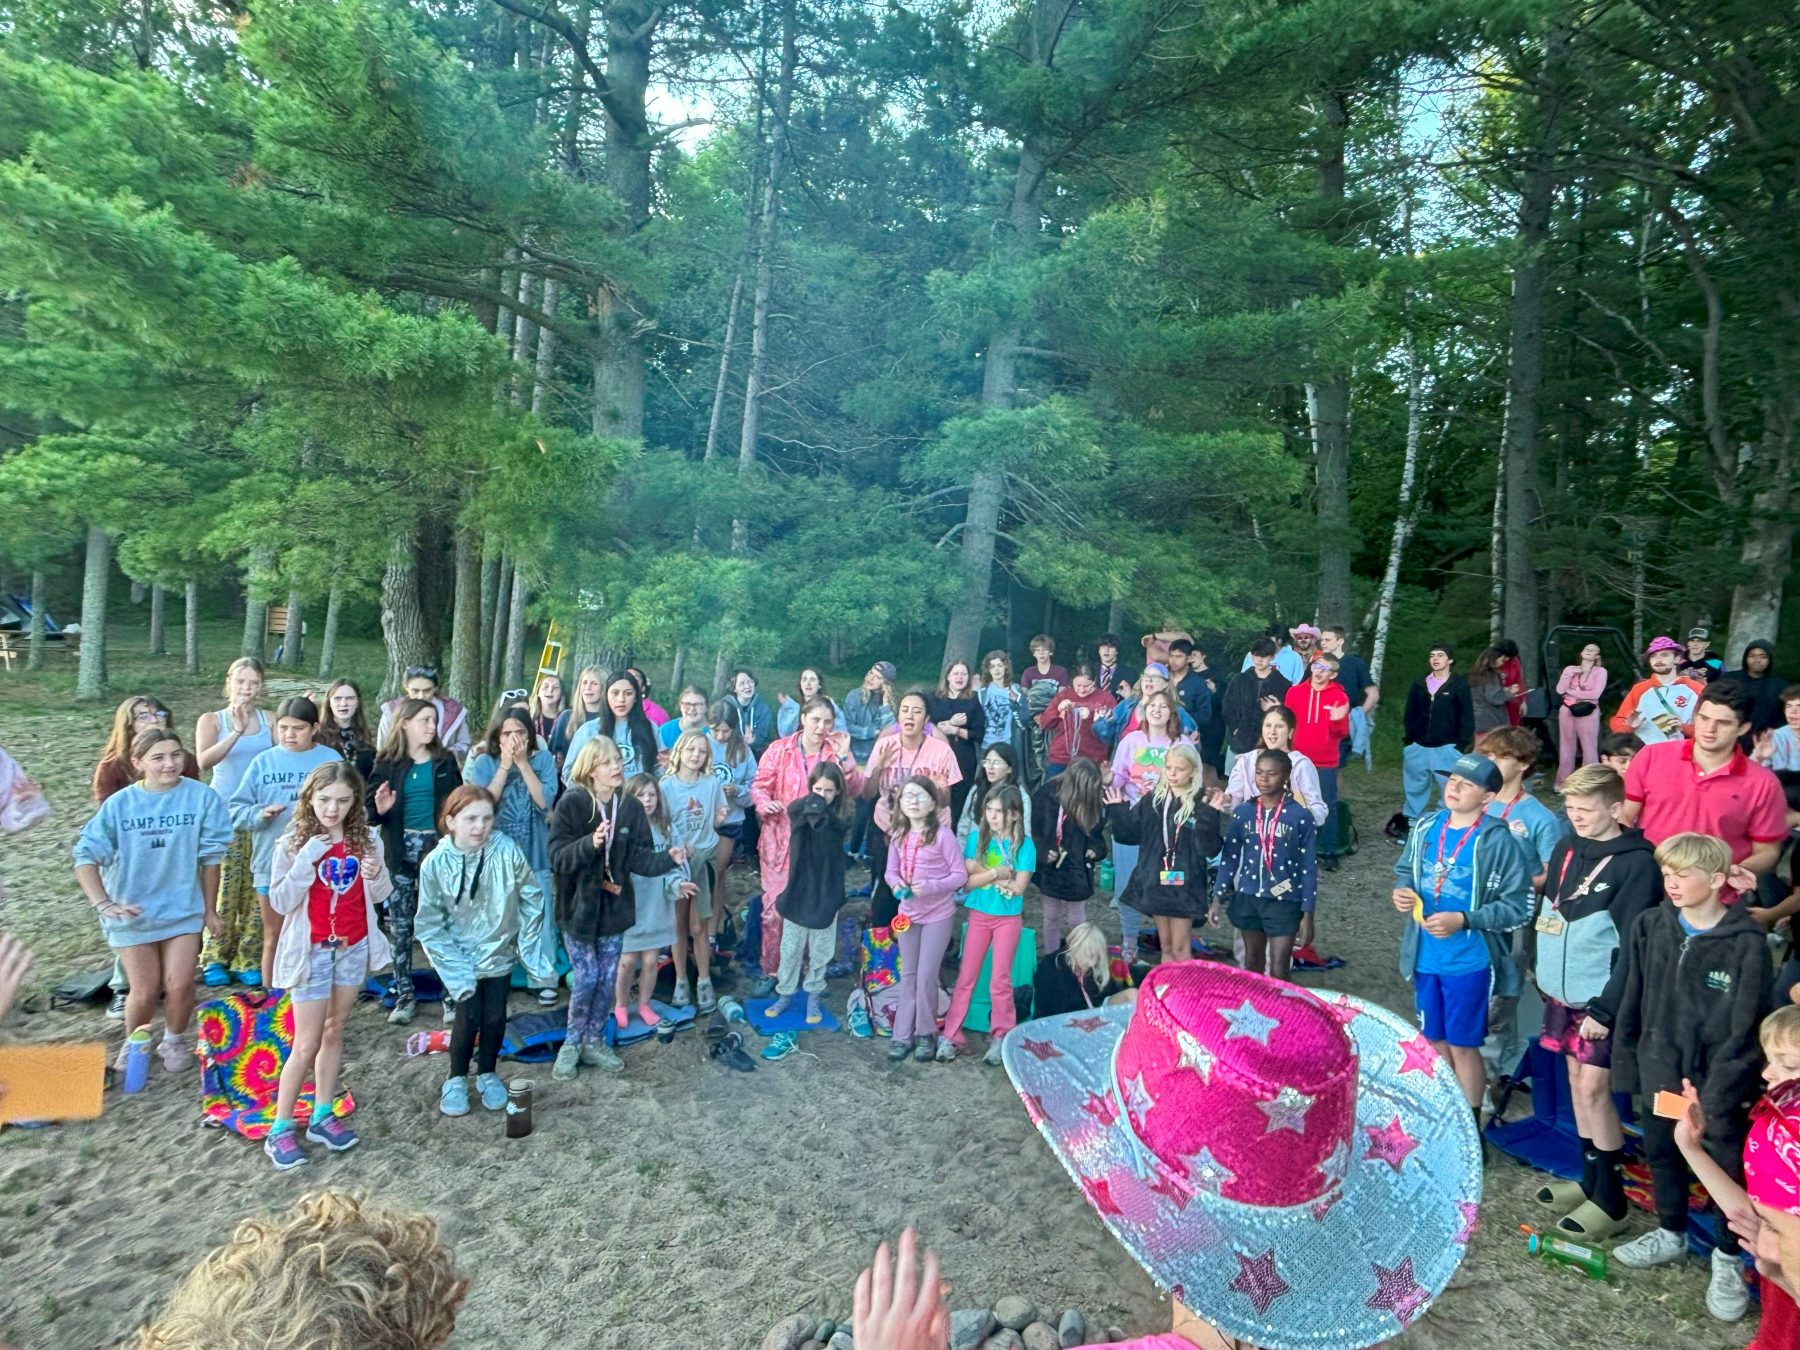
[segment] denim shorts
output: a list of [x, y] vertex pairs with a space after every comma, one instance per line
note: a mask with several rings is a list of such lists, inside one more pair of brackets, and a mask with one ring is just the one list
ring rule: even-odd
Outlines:
[[366, 938], [350, 946], [331, 947], [316, 943], [311, 946], [305, 978], [290, 988], [289, 993], [293, 1003], [328, 1000], [335, 987], [361, 987], [366, 983], [369, 966], [368, 940]]

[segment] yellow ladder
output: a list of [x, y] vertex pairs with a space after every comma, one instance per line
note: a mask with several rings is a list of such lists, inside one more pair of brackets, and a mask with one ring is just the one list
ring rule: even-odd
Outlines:
[[565, 645], [558, 635], [559, 630], [557, 621], [553, 619], [549, 624], [537, 672], [533, 682], [533, 694], [538, 682], [546, 675], [555, 675], [561, 677], [561, 668], [565, 653]]

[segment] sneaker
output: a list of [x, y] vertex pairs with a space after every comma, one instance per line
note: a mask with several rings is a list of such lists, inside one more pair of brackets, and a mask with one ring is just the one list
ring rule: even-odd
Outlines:
[[933, 1058], [935, 1047], [933, 1037], [928, 1035], [917, 1036], [912, 1045], [912, 1056], [915, 1062], [921, 1063], [930, 1062]]
[[113, 994], [105, 1014], [106, 1020], [122, 1022], [125, 1014], [127, 998], [127, 991], [118, 991]]
[[602, 1042], [591, 1043], [580, 1046], [580, 1061], [583, 1065], [600, 1069], [605, 1072], [616, 1074], [624, 1070], [624, 1062], [611, 1048]]
[[456, 1005], [446, 998], [442, 1003], [442, 1023], [447, 1026], [454, 1024], [456, 1013]]
[[867, 1008], [861, 1000], [852, 1000], [848, 1010], [848, 1023], [851, 1036], [860, 1039], [872, 1038], [873, 1033]]
[[1676, 1261], [1685, 1255], [1687, 1248], [1685, 1235], [1658, 1227], [1632, 1241], [1614, 1248], [1611, 1255], [1623, 1265], [1631, 1268], [1646, 1269]]
[[477, 1075], [476, 1086], [483, 1107], [490, 1111], [499, 1111], [507, 1105], [508, 1091], [505, 1082], [495, 1073], [486, 1073]]
[[440, 1094], [440, 1110], [443, 1115], [455, 1117], [467, 1115], [470, 1111], [469, 1092], [467, 1077], [458, 1076], [447, 1079], [443, 1085]]
[[751, 988], [749, 998], [765, 998], [775, 993], [777, 984], [776, 976], [766, 975], [758, 979]]
[[264, 1151], [278, 1171], [283, 1171], [307, 1164], [309, 1160], [293, 1130], [271, 1131], [264, 1141]]
[[766, 1061], [779, 1061], [793, 1054], [797, 1049], [797, 1032], [782, 1032], [775, 1035], [761, 1053], [761, 1057]]
[[1384, 826], [1383, 833], [1388, 839], [1403, 841], [1406, 837], [1410, 828], [1410, 822], [1404, 814], [1396, 812]]
[[820, 1025], [823, 1020], [823, 1009], [818, 995], [809, 993], [806, 998], [805, 1011], [805, 1020], [808, 1025]]
[[716, 1010], [718, 1002], [711, 978], [702, 977], [698, 980], [696, 986], [696, 998], [699, 1013], [710, 1013]]
[[1002, 1063], [1002, 1041], [998, 1038], [990, 1038], [982, 1063], [989, 1067], [1000, 1067]]
[[389, 1014], [387, 1019], [390, 1025], [406, 1025], [412, 1022], [416, 1009], [416, 1003], [410, 996], [398, 1000]]
[[755, 1072], [755, 1064], [743, 1050], [741, 1036], [734, 1032], [714, 1042], [709, 1051], [709, 1055], [730, 1069], [741, 1072]]
[[186, 1036], [176, 1036], [166, 1033], [159, 1044], [159, 1053], [165, 1069], [171, 1072], [181, 1072], [194, 1066], [195, 1058], [195, 1048]]
[[770, 1020], [777, 1019], [786, 1013], [792, 1003], [792, 996], [782, 995], [774, 1000], [765, 1010], [764, 1017]]
[[1710, 1256], [1711, 1269], [1705, 1302], [1708, 1313], [1716, 1320], [1731, 1322], [1739, 1321], [1749, 1309], [1749, 1295], [1743, 1277], [1743, 1271], [1740, 1256], [1715, 1249]]
[[888, 1060], [895, 1062], [904, 1061], [914, 1052], [911, 1044], [896, 1037], [887, 1054]]
[[582, 1046], [566, 1039], [556, 1054], [551, 1073], [552, 1079], [558, 1081], [570, 1081], [576, 1078], [582, 1055]]
[[210, 962], [205, 965], [202, 974], [202, 981], [204, 985], [215, 988], [224, 986], [229, 984], [231, 979], [230, 973], [226, 965], [221, 962]]
[[690, 1006], [692, 1002], [687, 978], [683, 976], [676, 979], [669, 1002], [671, 1006], [679, 1009]]
[[939, 1037], [937, 1043], [935, 1054], [936, 1061], [946, 1063], [954, 1061], [957, 1057], [958, 1050], [955, 1044], [947, 1037]]
[[305, 1133], [306, 1140], [324, 1145], [329, 1150], [335, 1152], [347, 1151], [359, 1144], [359, 1137], [353, 1129], [335, 1115], [327, 1111], [314, 1116]]
[[536, 1001], [541, 1008], [551, 1008], [557, 1004], [559, 996], [557, 990], [553, 988], [545, 988], [535, 991]]

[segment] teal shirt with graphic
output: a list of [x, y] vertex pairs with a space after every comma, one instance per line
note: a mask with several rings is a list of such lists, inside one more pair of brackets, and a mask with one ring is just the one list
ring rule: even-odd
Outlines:
[[[981, 867], [994, 867], [1008, 864], [1016, 871], [1030, 873], [1036, 870], [1035, 846], [1028, 836], [1016, 847], [1009, 841], [991, 839], [979, 858]], [[1022, 915], [1023, 898], [1000, 890], [997, 886], [991, 885], [969, 891], [965, 902], [971, 910], [999, 917]], [[980, 834], [977, 830], [970, 833], [965, 844], [965, 859], [977, 860]]]
[[1494, 800], [1486, 808], [1487, 815], [1503, 820], [1515, 838], [1528, 845], [1535, 862], [1534, 872], [1545, 870], [1557, 846], [1565, 836], [1565, 825], [1550, 808], [1528, 794], [1524, 794], [1509, 804]]

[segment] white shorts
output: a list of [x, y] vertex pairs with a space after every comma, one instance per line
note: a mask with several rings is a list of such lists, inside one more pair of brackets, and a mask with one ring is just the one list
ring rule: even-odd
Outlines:
[[368, 942], [366, 938], [352, 945], [333, 947], [320, 944], [312, 944], [305, 978], [288, 991], [293, 1003], [329, 1000], [334, 987], [361, 987], [366, 983], [369, 966]]

